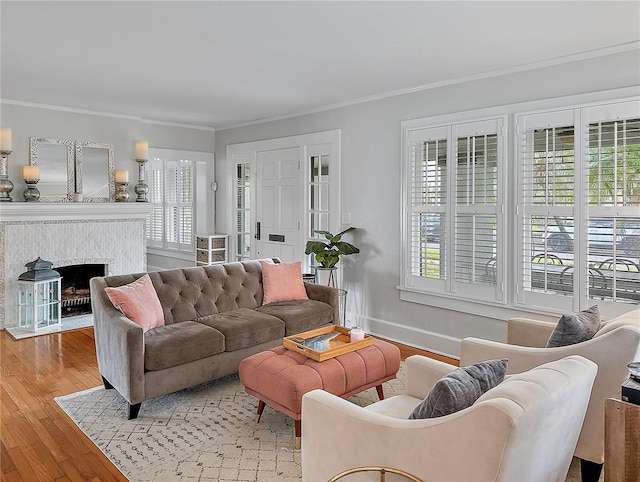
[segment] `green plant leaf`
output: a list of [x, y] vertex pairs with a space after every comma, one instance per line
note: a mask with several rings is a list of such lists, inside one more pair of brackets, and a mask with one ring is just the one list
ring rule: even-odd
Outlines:
[[324, 230], [314, 230], [314, 233], [324, 235], [327, 241], [317, 240], [313, 240], [307, 241], [305, 249], [305, 254], [314, 254], [316, 262], [323, 267], [328, 268], [334, 267], [338, 262], [341, 255], [346, 255], [359, 253], [359, 249], [353, 245], [347, 242], [341, 241], [341, 236], [346, 233], [355, 230], [355, 227], [350, 227], [335, 235], [328, 231]]
[[351, 244], [347, 242], [342, 241], [337, 243], [337, 247], [340, 254], [346, 255], [359, 253], [359, 248], [358, 248]]

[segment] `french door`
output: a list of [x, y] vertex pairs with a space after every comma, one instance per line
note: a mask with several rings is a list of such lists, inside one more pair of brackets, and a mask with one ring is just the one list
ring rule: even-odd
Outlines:
[[236, 260], [278, 257], [285, 261], [303, 261], [303, 269], [308, 271], [313, 260], [304, 255], [305, 241], [319, 236], [313, 232], [317, 229], [340, 230], [340, 130], [310, 134], [227, 146], [227, 157], [233, 170], [234, 186], [230, 203], [234, 210], [234, 214], [229, 224], [228, 232], [232, 234], [231, 248]]
[[301, 227], [302, 225], [299, 192], [302, 181], [300, 174], [300, 160], [299, 147], [261, 152], [257, 152], [257, 174], [256, 187], [257, 193], [255, 235], [255, 254], [257, 258], [277, 257], [286, 262], [300, 260], [299, 248], [302, 236]]

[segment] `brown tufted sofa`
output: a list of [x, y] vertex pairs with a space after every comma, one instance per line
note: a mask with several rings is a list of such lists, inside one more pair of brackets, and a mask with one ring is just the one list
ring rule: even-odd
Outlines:
[[337, 289], [304, 282], [309, 300], [286, 301], [262, 305], [263, 294], [261, 262], [254, 260], [249, 261], [153, 272], [149, 274], [163, 308], [165, 326], [154, 328], [144, 333], [141, 327], [126, 317], [113, 306], [103, 288], [128, 284], [141, 277], [144, 273], [93, 278], [90, 282], [95, 338], [98, 366], [106, 388], [114, 388], [129, 402], [129, 419], [136, 418], [143, 401], [237, 372], [240, 362], [248, 356], [281, 345], [283, 336], [288, 336], [329, 324], [339, 319]]

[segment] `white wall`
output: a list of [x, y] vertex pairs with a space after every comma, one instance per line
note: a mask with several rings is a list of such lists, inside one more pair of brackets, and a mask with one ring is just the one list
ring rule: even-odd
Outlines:
[[[114, 145], [115, 169], [129, 171], [130, 179], [129, 190], [131, 203], [137, 198], [133, 190], [138, 178], [138, 165], [135, 161], [134, 150], [135, 142], [139, 140], [147, 140], [152, 147], [205, 152], [214, 152], [214, 129], [164, 124], [129, 116], [123, 116], [77, 111], [52, 107], [13, 103], [9, 101], [3, 101], [0, 105], [0, 126], [12, 128], [12, 153], [9, 158], [9, 177], [15, 186], [11, 194], [13, 202], [24, 202], [22, 193], [26, 186], [22, 179], [21, 168], [29, 163], [29, 137], [47, 137], [96, 142]], [[168, 268], [193, 265], [193, 261], [169, 257], [149, 255], [148, 264], [157, 268]], [[206, 217], [210, 225], [197, 227], [204, 232], [214, 232], [213, 217], [212, 213]], [[213, 192], [209, 192], [206, 204], [201, 209], [212, 209], [214, 198]], [[210, 165], [208, 175], [209, 179], [214, 180], [213, 165]]]
[[583, 94], [591, 101], [617, 97], [622, 91], [610, 93], [610, 89], [624, 89], [624, 95], [640, 93], [640, 56], [638, 50], [490, 78], [449, 85], [296, 117], [253, 125], [216, 131], [216, 177], [218, 182], [216, 222], [219, 230], [226, 225], [232, 209], [230, 194], [233, 171], [227, 164], [226, 148], [230, 144], [336, 129], [342, 129], [342, 212], [351, 213], [352, 225], [361, 228], [354, 233], [354, 243], [362, 249], [359, 255], [343, 258], [344, 286], [348, 291], [348, 318], [355, 316], [364, 323], [368, 331], [409, 344], [456, 356], [459, 352], [459, 339], [468, 336], [477, 336], [499, 340], [505, 340], [506, 327], [503, 319], [488, 318], [402, 301], [396, 288], [400, 282], [400, 257], [401, 121], [411, 119], [558, 97], [558, 104], [570, 104], [577, 99], [568, 97]]

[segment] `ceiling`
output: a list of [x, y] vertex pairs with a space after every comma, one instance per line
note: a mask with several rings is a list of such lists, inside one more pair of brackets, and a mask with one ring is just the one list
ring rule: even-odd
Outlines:
[[0, 97], [5, 101], [24, 102], [127, 115], [158, 121], [220, 128], [306, 112], [465, 79], [562, 62], [607, 51], [637, 48], [640, 41], [640, 1], [470, 1], [354, 1], [350, 2], [280, 1], [144, 1], [20, 2], [0, 1], [1, 62]]

